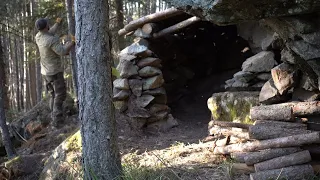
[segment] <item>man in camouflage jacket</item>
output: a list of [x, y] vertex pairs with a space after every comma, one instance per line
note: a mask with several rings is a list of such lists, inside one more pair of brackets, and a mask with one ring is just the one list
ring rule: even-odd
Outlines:
[[39, 32], [36, 34], [35, 39], [39, 49], [40, 54], [41, 72], [46, 82], [46, 86], [51, 95], [51, 101], [50, 106], [52, 113], [51, 115], [53, 120], [52, 125], [57, 128], [63, 121], [63, 110], [62, 106], [64, 101], [66, 98], [66, 87], [63, 75], [63, 66], [62, 61], [60, 56], [67, 55], [75, 44], [74, 37], [72, 42], [69, 42], [64, 45], [60, 43], [59, 37], [55, 36], [55, 33], [61, 22], [61, 18], [57, 18], [56, 23], [49, 29], [49, 24], [47, 19], [41, 18], [36, 21], [35, 26]]

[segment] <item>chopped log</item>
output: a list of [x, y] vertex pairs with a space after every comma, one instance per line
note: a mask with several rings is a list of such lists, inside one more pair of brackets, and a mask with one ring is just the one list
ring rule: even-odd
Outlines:
[[313, 131], [302, 129], [288, 129], [281, 127], [272, 126], [264, 125], [254, 125], [256, 126], [251, 126], [249, 129], [249, 135], [250, 139], [255, 139], [259, 140], [272, 139], [280, 137], [285, 137], [300, 134], [305, 134], [310, 133]]
[[286, 63], [283, 63], [271, 69], [271, 73], [274, 84], [280, 94], [281, 95], [287, 93], [289, 89], [290, 89], [296, 85], [297, 83], [297, 76], [295, 71], [294, 66]]
[[312, 145], [307, 145], [300, 147], [304, 150], [308, 150], [310, 153], [313, 160], [320, 160], [320, 144], [310, 144]]
[[[288, 109], [288, 108], [292, 108], [293, 117], [294, 116], [301, 116], [316, 115], [320, 114], [320, 101], [313, 101], [309, 102], [292, 102], [277, 104], [261, 106], [257, 106], [252, 108], [253, 109], [259, 113], [262, 111], [266, 111], [270, 112], [274, 111], [276, 113], [281, 113], [277, 111], [284, 111], [283, 109], [289, 110]], [[260, 118], [259, 115], [260, 114], [254, 114], [253, 118], [251, 117], [253, 119], [255, 118], [260, 119], [269, 119], [267, 118]], [[263, 113], [261, 114], [265, 114], [267, 113]], [[274, 119], [270, 119], [268, 120], [272, 120]]]
[[253, 166], [248, 166], [244, 163], [233, 163], [231, 168], [231, 172], [234, 174], [247, 174], [254, 173], [255, 171]]
[[245, 163], [245, 157], [249, 155], [247, 154], [251, 154], [248, 152], [234, 152], [236, 153], [232, 153], [231, 152], [230, 157], [237, 162], [241, 163]]
[[145, 38], [151, 38], [151, 35], [149, 34], [144, 33], [141, 28], [139, 28], [135, 30], [134, 34], [136, 37]]
[[251, 119], [256, 120], [269, 120], [288, 121], [293, 121], [294, 119], [293, 112], [292, 108], [288, 106], [288, 107], [285, 106], [283, 107], [276, 104], [275, 105], [261, 106], [257, 106], [253, 107], [250, 109], [250, 113]]
[[209, 123], [209, 128], [215, 125], [222, 127], [232, 127], [245, 129], [249, 129], [250, 125], [251, 127], [252, 125], [240, 123], [236, 123], [227, 121], [219, 121], [211, 120]]
[[293, 104], [292, 108], [293, 110], [293, 114], [296, 116], [316, 115], [320, 114], [320, 101], [313, 101], [311, 102], [305, 102], [291, 103]]
[[305, 130], [307, 129], [307, 125], [300, 122], [296, 123], [292, 122], [286, 122], [276, 121], [260, 120], [256, 120], [254, 124], [256, 126], [260, 126], [264, 125], [265, 126], [269, 126], [281, 128], [292, 129], [298, 129]]
[[148, 23], [142, 26], [144, 27], [141, 28], [144, 33], [150, 35], [150, 36], [154, 33], [158, 31], [159, 29], [158, 25], [154, 23]]
[[175, 8], [170, 8], [168, 9], [163, 11], [148, 15], [132, 21], [122, 29], [118, 31], [119, 36], [122, 36], [128, 33], [137, 29], [138, 28], [143, 26], [144, 24], [154, 22], [171, 17], [181, 14], [185, 13]]
[[157, 33], [154, 33], [153, 36], [154, 38], [158, 38], [169, 34], [175, 32], [184, 28], [201, 20], [201, 19], [195, 16], [193, 17], [192, 17], [177, 24], [169, 27], [162, 30]]
[[233, 128], [224, 128], [215, 126], [215, 127], [210, 128], [209, 131], [210, 135], [220, 135], [229, 136], [233, 136], [244, 139], [249, 139], [249, 135], [248, 132], [244, 132], [240, 130], [237, 130]]
[[301, 151], [302, 151], [302, 149], [297, 147], [291, 147], [287, 148], [282, 148], [268, 149], [257, 152], [247, 153], [246, 152], [243, 158], [244, 162], [248, 165], [254, 165], [254, 164], [268, 160], [282, 156], [283, 156]]
[[306, 144], [316, 143], [320, 142], [320, 136], [319, 132], [313, 132], [313, 133], [297, 135], [266, 140], [250, 142], [239, 144], [234, 144], [223, 147], [216, 147], [214, 150], [214, 154], [229, 154], [235, 152], [248, 152], [261, 150], [265, 149], [276, 148], [290, 147], [299, 146]]
[[312, 166], [308, 164], [309, 165], [302, 165], [294, 166], [278, 169], [271, 170], [258, 172], [250, 174], [250, 180], [259, 180], [278, 179], [298, 180], [299, 180], [314, 176], [314, 172]]
[[255, 170], [256, 172], [274, 169], [277, 169], [291, 166], [296, 165], [303, 164], [311, 161], [311, 156], [308, 150], [303, 150], [305, 151], [298, 152], [291, 154], [279, 157], [262, 162], [255, 164], [254, 163]]

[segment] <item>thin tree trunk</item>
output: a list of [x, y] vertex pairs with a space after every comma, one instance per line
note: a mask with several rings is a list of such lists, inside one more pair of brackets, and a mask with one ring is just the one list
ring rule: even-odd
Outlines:
[[6, 118], [5, 114], [4, 101], [5, 93], [4, 88], [6, 83], [5, 82], [6, 77], [5, 76], [5, 66], [3, 56], [2, 43], [0, 39], [0, 126], [3, 144], [4, 144], [7, 154], [10, 159], [15, 156], [14, 149], [12, 143], [10, 139], [10, 135], [8, 127], [6, 123]]
[[151, 4], [151, 9], [150, 14], [151, 14], [155, 13], [157, 8], [156, 1], [157, 0], [150, 0], [152, 1]]
[[82, 149], [83, 157], [84, 179], [115, 179], [120, 177], [121, 173], [121, 165], [119, 152], [117, 144], [117, 136], [113, 105], [112, 100], [112, 82], [111, 61], [109, 45], [108, 26], [108, 0], [98, 0], [94, 1], [80, 0], [75, 0], [76, 30], [76, 38], [78, 39], [77, 48], [78, 75], [79, 83], [79, 118], [81, 122]]
[[14, 39], [15, 57], [15, 82], [16, 98], [17, 110], [20, 111], [21, 111], [20, 102], [20, 92], [19, 75], [19, 63], [18, 52], [17, 39]]
[[[72, 67], [72, 76], [74, 95], [76, 96], [76, 100], [78, 96], [78, 88], [77, 71], [77, 64], [75, 51], [74, 47], [70, 52], [70, 56]], [[73, 0], [65, 0], [67, 11], [67, 16], [69, 33], [74, 36], [75, 34], [75, 20], [73, 16], [73, 9], [72, 9], [74, 2]]]

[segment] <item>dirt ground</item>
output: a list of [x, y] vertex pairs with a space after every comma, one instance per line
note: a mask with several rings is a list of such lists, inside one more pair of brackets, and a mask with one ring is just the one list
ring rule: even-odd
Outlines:
[[[117, 118], [118, 130], [119, 137], [118, 140], [123, 165], [125, 170], [129, 167], [134, 167], [142, 172], [132, 175], [134, 180], [172, 179], [195, 180], [216, 180], [247, 179], [249, 177], [233, 170], [233, 164], [226, 157], [213, 155], [214, 141], [206, 141], [208, 133], [207, 129], [210, 118], [210, 112], [207, 108], [206, 102], [211, 94], [200, 90], [202, 86], [198, 86], [192, 93], [181, 98], [178, 103], [171, 105], [172, 113], [174, 117], [178, 120], [179, 126], [171, 129], [167, 132], [149, 133], [140, 132], [138, 133], [132, 131], [125, 120]], [[65, 126], [57, 130], [48, 127], [39, 132], [17, 149], [18, 154], [28, 156], [32, 155], [37, 156], [41, 155], [45, 157], [41, 159], [36, 158], [34, 163], [38, 165], [33, 172], [26, 175], [20, 175], [18, 179], [37, 179], [42, 169], [41, 165], [51, 153], [50, 152], [69, 136], [75, 132], [79, 126], [76, 114], [67, 118]], [[149, 175], [140, 175], [145, 173], [146, 169]], [[153, 177], [149, 174], [153, 172]], [[131, 169], [128, 173], [132, 173]], [[167, 171], [170, 175], [166, 175]]]

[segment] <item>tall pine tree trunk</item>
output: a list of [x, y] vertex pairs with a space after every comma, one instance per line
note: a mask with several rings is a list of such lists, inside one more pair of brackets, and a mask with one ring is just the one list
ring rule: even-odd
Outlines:
[[[70, 56], [72, 67], [72, 75], [74, 95], [77, 97], [78, 97], [78, 89], [77, 72], [77, 64], [75, 51], [74, 47], [70, 52]], [[73, 0], [65, 0], [66, 7], [67, 11], [67, 16], [69, 33], [74, 36], [75, 34], [75, 21], [73, 15], [73, 7], [72, 9], [74, 2]]]
[[1, 39], [0, 40], [0, 126], [3, 144], [4, 144], [8, 157], [10, 158], [14, 157], [14, 149], [12, 143], [10, 139], [10, 135], [7, 124], [6, 125], [5, 107], [4, 108], [5, 100], [5, 88], [4, 88], [6, 84], [5, 82], [6, 78], [5, 73], [5, 65], [3, 57], [3, 51]]
[[157, 0], [151, 0], [151, 7], [150, 14], [152, 14], [156, 12], [157, 5], [156, 1], [157, 3]]
[[83, 157], [84, 179], [117, 179], [121, 174], [121, 165], [117, 141], [117, 136], [115, 119], [114, 114], [114, 109], [112, 101], [112, 82], [111, 61], [109, 45], [108, 26], [108, 0], [98, 0], [94, 1], [82, 0], [75, 0], [76, 31], [77, 45], [76, 51], [78, 66], [78, 71], [79, 87], [79, 118], [81, 122], [82, 149]]
[[15, 63], [14, 62], [15, 70], [15, 82], [16, 98], [17, 110], [20, 111], [21, 111], [21, 107], [20, 96], [21, 95], [20, 92], [19, 74], [19, 65], [18, 48], [18, 44], [20, 43], [17, 43], [17, 39], [15, 37], [14, 42], [14, 47], [15, 51], [14, 55]]

